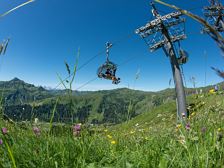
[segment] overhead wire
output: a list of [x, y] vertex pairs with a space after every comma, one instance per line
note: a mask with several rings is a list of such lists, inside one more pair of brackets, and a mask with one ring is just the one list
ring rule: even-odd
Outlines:
[[98, 78], [99, 77], [94, 77], [94, 78], [88, 81], [79, 87], [75, 89], [77, 91], [84, 87], [90, 83], [91, 83], [97, 80]]
[[[103, 55], [103, 51], [101, 51], [92, 57], [79, 67], [77, 68], [76, 72], [79, 71], [87, 65], [97, 57], [101, 55], [102, 53]], [[57, 86], [53, 88], [53, 90], [57, 89], [61, 84], [62, 86], [62, 82], [64, 82], [74, 75], [74, 72], [73, 72], [69, 75], [56, 85]]]
[[[102, 50], [95, 55], [93, 56], [79, 67], [77, 69], [75, 73], [81, 70], [82, 69], [91, 62], [99, 56], [105, 53], [106, 51], [106, 49], [104, 49]], [[127, 35], [118, 40], [113, 43], [113, 46], [115, 46], [119, 43], [133, 36], [134, 34], [135, 33], [131, 33]], [[74, 72], [72, 73], [65, 78], [54, 87], [53, 90], [57, 89], [61, 84], [62, 86], [62, 82], [64, 82], [74, 75]]]
[[[122, 66], [129, 63], [131, 61], [138, 57], [140, 55], [136, 55], [132, 57], [131, 57], [128, 59], [124, 61], [117, 65], [118, 66]], [[94, 77], [94, 78], [88, 81], [79, 87], [75, 89], [77, 91], [91, 83], [97, 80], [98, 78], [99, 77]]]

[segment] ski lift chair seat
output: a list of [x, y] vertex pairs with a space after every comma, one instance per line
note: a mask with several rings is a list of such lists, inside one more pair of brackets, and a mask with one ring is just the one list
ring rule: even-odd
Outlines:
[[[113, 76], [115, 76], [115, 73], [117, 69], [117, 66], [113, 63], [109, 61], [99, 67], [98, 70], [98, 72], [97, 73], [99, 78], [112, 79]], [[108, 72], [109, 70], [109, 74]]]

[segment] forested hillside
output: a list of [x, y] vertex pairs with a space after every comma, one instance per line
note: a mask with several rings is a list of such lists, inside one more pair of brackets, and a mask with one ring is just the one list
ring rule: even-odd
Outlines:
[[[20, 121], [33, 119], [34, 118], [38, 118], [43, 121], [49, 121], [52, 114], [52, 110], [56, 104], [56, 111], [54, 117], [54, 121], [63, 122], [71, 122], [76, 121], [94, 123], [120, 123], [140, 114], [149, 111], [153, 108], [171, 100], [175, 100], [174, 89], [168, 89], [157, 92], [148, 92], [133, 90], [125, 88], [113, 90], [82, 92], [73, 91], [72, 97], [68, 95], [66, 90], [48, 90], [40, 86], [38, 87], [27, 83], [17, 78], [10, 81], [0, 82], [0, 90], [4, 100], [2, 103], [4, 108], [3, 110], [6, 115], [14, 120]], [[190, 95], [196, 92], [196, 89], [186, 89], [186, 94]], [[205, 88], [197, 88], [198, 92], [201, 89], [207, 92], [212, 86], [209, 86]], [[55, 104], [58, 97], [59, 101]], [[222, 86], [220, 83], [220, 89]]]

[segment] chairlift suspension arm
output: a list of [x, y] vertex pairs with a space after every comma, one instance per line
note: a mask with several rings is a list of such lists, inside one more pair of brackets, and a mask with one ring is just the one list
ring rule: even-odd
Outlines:
[[109, 51], [112, 46], [112, 44], [108, 42], [106, 44], [106, 59], [108, 63], [109, 61]]
[[114, 81], [111, 83], [116, 84], [120, 83], [120, 78], [117, 78], [116, 76], [116, 72], [117, 68], [116, 64], [115, 64], [109, 60], [109, 51], [112, 46], [112, 44], [108, 42], [106, 44], [106, 62], [98, 68], [97, 74], [99, 78], [102, 78]]

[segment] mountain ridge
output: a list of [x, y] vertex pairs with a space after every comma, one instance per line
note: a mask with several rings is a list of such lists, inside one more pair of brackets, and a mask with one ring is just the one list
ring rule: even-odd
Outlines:
[[[37, 86], [33, 84], [28, 83], [23, 80], [20, 79], [16, 77], [14, 77], [14, 78], [8, 81], [0, 81], [0, 88], [1, 88], [3, 84], [19, 84], [28, 85], [30, 86], [39, 88], [46, 91], [56, 92], [60, 92], [65, 91], [65, 92], [69, 89], [53, 89], [55, 88], [40, 86], [42, 85]], [[165, 92], [168, 90], [174, 90], [174, 88], [167, 88], [156, 91], [149, 91], [136, 89], [132, 89], [125, 87], [122, 88], [110, 89], [97, 90], [91, 91], [88, 90], [82, 91], [73, 90], [73, 92], [95, 92], [108, 91], [125, 90], [132, 90], [142, 92], [150, 93]], [[197, 88], [189, 87], [184, 89], [201, 89], [209, 87], [214, 87], [216, 85], [222, 85], [220, 86], [224, 87], [224, 82], [219, 82], [219, 83], [207, 85], [208, 86], [195, 87]], [[5, 85], [8, 86], [10, 85]]]

